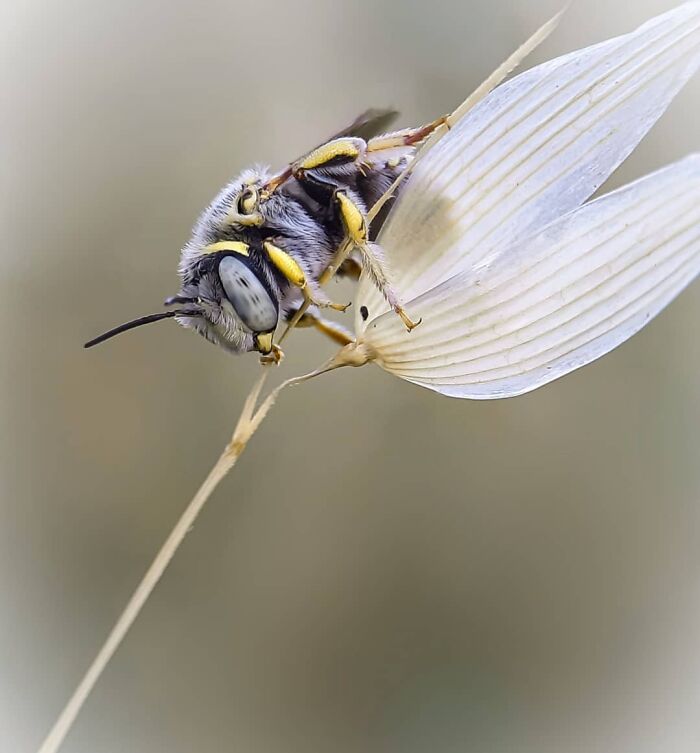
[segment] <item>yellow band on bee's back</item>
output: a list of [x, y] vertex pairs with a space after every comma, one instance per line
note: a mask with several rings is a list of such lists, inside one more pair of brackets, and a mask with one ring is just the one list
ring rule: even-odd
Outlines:
[[228, 251], [237, 253], [245, 256], [249, 256], [249, 247], [247, 243], [236, 241], [220, 241], [208, 245], [203, 248], [203, 253], [208, 254]]
[[311, 170], [325, 165], [335, 159], [344, 157], [350, 160], [357, 159], [360, 155], [360, 150], [356, 139], [339, 139], [327, 143], [316, 149], [300, 161], [298, 167], [303, 170]]

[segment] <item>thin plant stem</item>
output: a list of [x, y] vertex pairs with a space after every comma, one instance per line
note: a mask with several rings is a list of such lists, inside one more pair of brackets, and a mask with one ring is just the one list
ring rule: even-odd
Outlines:
[[37, 753], [57, 753], [91, 692], [125, 637], [209, 498], [222, 480], [234, 466], [283, 389], [309, 380], [340, 367], [359, 364], [343, 359], [341, 350], [339, 354], [323, 366], [307, 374], [286, 380], [273, 390], [256, 409], [259, 397], [271, 368], [267, 365], [247, 397], [231, 439], [199, 489], [182, 514], [137, 587], [98, 653], [76, 688]]
[[453, 127], [497, 86], [535, 49], [554, 31], [568, 8], [568, 3], [564, 8], [542, 26], [505, 61], [454, 111], [446, 117], [445, 123], [437, 128], [425, 141], [414, 157], [371, 208], [367, 216], [368, 223], [374, 219], [387, 201], [393, 196], [396, 190], [405, 178], [413, 171], [418, 164], [446, 133]]
[[65, 706], [48, 735], [40, 747], [37, 753], [54, 753], [58, 750], [95, 685], [141, 611], [147, 600], [207, 501], [220, 482], [234, 466], [277, 397], [282, 386], [274, 391], [256, 411], [255, 406], [270, 369], [265, 368], [246, 399], [242, 411], [231, 439], [197, 492], [182, 514], [125, 607], [106, 640]]

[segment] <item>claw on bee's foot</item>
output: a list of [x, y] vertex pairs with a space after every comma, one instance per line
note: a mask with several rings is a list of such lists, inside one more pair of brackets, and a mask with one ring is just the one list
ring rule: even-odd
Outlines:
[[265, 333], [259, 333], [255, 335], [254, 340], [255, 349], [261, 354], [260, 363], [265, 365], [270, 364], [278, 365], [284, 357], [284, 352], [272, 341], [273, 335], [272, 331]]
[[406, 327], [408, 332], [410, 332], [422, 323], [422, 318], [415, 322], [412, 320], [410, 318], [402, 307], [398, 306], [394, 308], [395, 313], [399, 316]]
[[344, 312], [352, 305], [350, 301], [349, 303], [345, 304], [331, 303], [325, 304], [325, 307], [330, 308], [335, 311]]
[[351, 302], [344, 304], [334, 303], [329, 301], [319, 300], [313, 297], [309, 296], [308, 300], [309, 304], [321, 309], [325, 308], [340, 312], [344, 312], [352, 305]]
[[280, 347], [273, 344], [269, 353], [260, 356], [260, 363], [263, 365], [279, 365], [284, 358], [284, 353]]
[[309, 286], [307, 284], [301, 289], [305, 299], [309, 304], [321, 309], [326, 308], [341, 312], [345, 312], [350, 307], [351, 303], [343, 304], [335, 303], [326, 298], [324, 293], [318, 287], [313, 293], [309, 290]]

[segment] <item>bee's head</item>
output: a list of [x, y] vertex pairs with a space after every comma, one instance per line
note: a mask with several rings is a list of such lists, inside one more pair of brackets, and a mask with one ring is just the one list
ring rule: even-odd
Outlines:
[[260, 252], [247, 243], [240, 241], [219, 241], [202, 247], [192, 242], [185, 247], [180, 268], [182, 282], [180, 292], [164, 302], [166, 306], [178, 307], [134, 320], [109, 331], [87, 343], [88, 348], [120, 333], [141, 325], [173, 317], [184, 327], [193, 329], [214, 343], [232, 352], [244, 352], [256, 350], [262, 353], [269, 353], [272, 347], [272, 336], [277, 325], [279, 314], [279, 289], [269, 269], [263, 261]]
[[189, 246], [185, 248], [180, 268], [182, 286], [178, 295], [166, 300], [166, 305], [176, 304], [196, 309], [196, 314], [188, 315], [189, 308], [177, 315], [177, 321], [184, 326], [193, 329], [214, 343], [234, 352], [258, 350], [264, 353], [269, 352], [272, 344], [272, 335], [277, 325], [279, 314], [279, 289], [259, 250], [243, 241], [219, 241], [201, 248]]
[[245, 172], [221, 191], [199, 219], [194, 229], [192, 238], [183, 250], [179, 268], [181, 287], [177, 295], [166, 299], [165, 305], [178, 307], [127, 322], [85, 344], [88, 348], [124, 331], [152, 322], [174, 317], [183, 326], [193, 329], [214, 343], [232, 352], [259, 351], [266, 354], [272, 348], [272, 335], [277, 325], [279, 313], [279, 289], [272, 273], [262, 258], [258, 228], [262, 222], [259, 186], [267, 179], [267, 173], [260, 168]]

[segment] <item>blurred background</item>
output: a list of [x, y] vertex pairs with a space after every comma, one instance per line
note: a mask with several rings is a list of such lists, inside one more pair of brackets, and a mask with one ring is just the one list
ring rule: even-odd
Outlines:
[[[231, 477], [217, 491], [88, 703], [63, 749], [67, 753], [315, 753], [691, 752], [700, 748], [700, 337], [700, 287], [694, 286], [638, 336], [608, 357], [526, 397], [499, 402], [453, 401], [400, 382], [373, 368], [342, 371], [284, 394]], [[229, 178], [253, 161], [282, 165], [371, 106], [396, 106], [403, 125], [422, 123], [453, 108], [562, 3], [553, 0], [352, 0], [348, 2], [105, 0], [9, 0], [0, 6], [0, 147], [3, 226], [0, 478], [0, 751], [34, 752], [166, 535], [223, 447], [258, 367], [255, 356], [234, 359], [170, 322], [145, 328], [87, 353], [80, 344], [117, 322], [158, 309], [163, 298], [176, 291], [179, 251], [197, 214]], [[613, 36], [674, 5], [663, 0], [580, 0], [529, 64]], [[611, 182], [617, 185], [699, 148], [700, 81], [695, 80]], [[316, 366], [331, 350], [311, 332], [299, 332], [288, 349], [285, 376]]]

